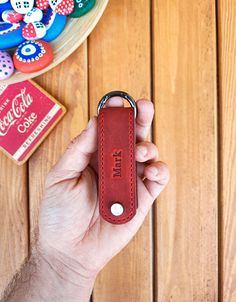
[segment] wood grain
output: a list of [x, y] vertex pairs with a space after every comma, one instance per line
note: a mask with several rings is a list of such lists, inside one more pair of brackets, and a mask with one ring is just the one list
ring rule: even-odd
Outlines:
[[[165, 0], [152, 0], [152, 33], [150, 29], [150, 1], [110, 0], [107, 10], [88, 40], [66, 60], [52, 70], [37, 78], [35, 81], [66, 106], [69, 111], [31, 158], [28, 165], [18, 167], [4, 155], [0, 153], [0, 294], [28, 253], [28, 227], [33, 234], [38, 222], [38, 211], [42, 197], [45, 177], [48, 171], [63, 152], [70, 140], [84, 128], [89, 116], [96, 114], [97, 103], [103, 94], [115, 89], [125, 90], [136, 98], [151, 98], [151, 74], [156, 115], [153, 128], [154, 132], [153, 137], [160, 150], [161, 159], [169, 164], [171, 172], [171, 182], [155, 204], [154, 226], [150, 215], [137, 235], [127, 248], [111, 261], [98, 277], [93, 296], [93, 302], [128, 302], [174, 301], [178, 302], [201, 301], [236, 301], [236, 246], [235, 242], [236, 230], [235, 216], [236, 206], [236, 166], [235, 162], [236, 146], [236, 124], [234, 116], [236, 111], [236, 74], [235, 70], [236, 54], [235, 40], [236, 34], [236, 3], [232, 0], [218, 0], [218, 20], [215, 15], [215, 1], [205, 0], [189, 1]], [[218, 22], [219, 82], [219, 121], [217, 119], [216, 22]], [[218, 252], [220, 255], [220, 282], [218, 286]], [[28, 223], [28, 211], [27, 198], [29, 192], [30, 223]], [[220, 242], [218, 251], [218, 215], [219, 213]], [[151, 56], [151, 33], [152, 35], [152, 75], [150, 66]], [[218, 155], [220, 156], [219, 171], [217, 171]], [[218, 214], [218, 188], [220, 193]], [[153, 232], [154, 227], [154, 246], [152, 242]], [[217, 140], [219, 135], [219, 154]], [[27, 169], [30, 175], [27, 180]]]
[[1, 169], [0, 178], [0, 221], [1, 225], [0, 230], [0, 298], [6, 286], [19, 268], [28, 254], [28, 220], [27, 191], [27, 167], [26, 165], [19, 167], [3, 154], [0, 154], [0, 165]]
[[235, 240], [236, 232], [236, 219], [235, 215], [236, 207], [236, 142], [236, 122], [235, 118], [236, 106], [236, 74], [235, 70], [236, 56], [235, 40], [236, 36], [236, 2], [232, 0], [219, 0], [218, 13], [219, 42], [218, 46], [219, 52], [219, 73], [220, 103], [220, 135], [221, 179], [220, 197], [221, 215], [221, 240], [220, 244], [221, 252], [221, 285], [220, 283], [222, 301], [228, 302], [232, 301], [236, 301], [236, 244]]
[[187, 1], [155, 0], [153, 4], [153, 53], [154, 99], [156, 107], [156, 114], [154, 128], [155, 140], [159, 146], [161, 158], [169, 164], [171, 172], [171, 181], [166, 190], [160, 197], [156, 209], [155, 221], [156, 227], [156, 301], [217, 301], [218, 287], [217, 226], [217, 153], [216, 104], [217, 100], [216, 77], [216, 37], [215, 2], [209, 0]]
[[63, 119], [49, 135], [29, 161], [29, 173], [30, 181], [29, 185], [30, 195], [30, 219], [31, 231], [32, 233], [37, 226], [38, 220], [38, 211], [44, 188], [44, 183], [46, 174], [64, 151], [71, 140], [81, 132], [88, 120], [87, 71], [87, 42], [86, 42], [65, 61], [51, 71], [37, 78], [36, 82], [39, 84], [66, 107], [68, 111]]
[[[112, 90], [123, 90], [128, 92], [135, 98], [150, 98], [150, 30], [149, 1], [123, 1], [111, 0], [102, 18], [89, 38], [89, 95], [90, 115], [96, 114], [97, 103], [104, 94]], [[93, 302], [127, 301], [131, 302], [133, 301], [137, 302], [152, 301], [152, 260], [151, 219], [149, 217], [131, 244], [116, 257], [109, 264], [100, 275], [96, 284], [93, 297]]]

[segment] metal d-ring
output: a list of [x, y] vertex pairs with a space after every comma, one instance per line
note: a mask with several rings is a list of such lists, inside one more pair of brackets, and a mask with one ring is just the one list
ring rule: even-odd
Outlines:
[[136, 103], [132, 97], [127, 93], [122, 91], [112, 91], [103, 96], [99, 103], [98, 102], [97, 113], [99, 114], [100, 109], [104, 107], [106, 102], [112, 97], [118, 96], [123, 98], [126, 99], [134, 110], [134, 115], [136, 118], [137, 112], [137, 108]]

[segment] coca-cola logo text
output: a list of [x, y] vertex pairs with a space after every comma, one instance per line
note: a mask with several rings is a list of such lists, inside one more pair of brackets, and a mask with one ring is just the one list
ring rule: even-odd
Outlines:
[[33, 112], [29, 116], [24, 118], [23, 122], [20, 124], [19, 124], [17, 128], [18, 132], [23, 133], [27, 132], [28, 129], [36, 122], [37, 118], [37, 114]]
[[26, 88], [25, 88], [21, 90], [21, 92], [17, 95], [16, 95], [12, 101], [10, 106], [11, 106], [10, 110], [6, 112], [6, 114], [1, 118], [0, 119], [0, 136], [5, 136], [8, 132], [11, 127], [17, 122], [27, 110], [33, 102], [33, 97], [32, 99], [31, 95], [26, 93]]

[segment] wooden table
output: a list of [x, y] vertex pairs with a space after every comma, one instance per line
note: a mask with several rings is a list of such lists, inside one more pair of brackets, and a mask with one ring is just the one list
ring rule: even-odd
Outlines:
[[95, 114], [97, 102], [104, 93], [116, 89], [126, 90], [136, 98], [151, 98], [155, 105], [155, 118], [152, 131], [153, 141], [159, 145], [161, 159], [169, 164], [171, 172], [171, 183], [155, 204], [145, 223], [135, 238], [101, 273], [97, 280], [93, 295], [93, 302], [208, 301], [236, 301], [236, 120], [234, 116], [236, 109], [236, 69], [234, 64], [236, 60], [236, 0], [221, 0], [217, 1], [203, 0], [190, 1], [160, 0], [140, 1], [111, 0], [103, 17], [87, 41], [69, 58], [51, 71], [36, 79], [41, 86], [67, 106], [68, 112], [64, 119], [49, 136], [25, 166], [19, 168], [1, 153], [0, 160], [0, 224], [0, 285], [2, 290], [28, 253], [32, 232], [37, 224], [38, 211], [43, 191], [45, 175], [61, 154], [71, 139], [82, 130], [90, 116]]

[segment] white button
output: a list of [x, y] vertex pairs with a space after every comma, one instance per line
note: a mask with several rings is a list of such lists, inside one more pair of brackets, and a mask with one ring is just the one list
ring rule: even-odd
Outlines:
[[12, 6], [15, 11], [21, 14], [26, 14], [33, 8], [34, 4], [34, 0], [10, 0]]
[[114, 203], [111, 207], [111, 213], [115, 216], [119, 216], [123, 214], [124, 210], [123, 206], [119, 203]]
[[33, 9], [26, 14], [25, 14], [24, 18], [24, 22], [26, 23], [30, 23], [36, 21], [41, 21], [43, 17], [43, 12], [39, 8], [35, 8], [35, 6]]

